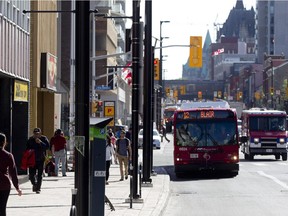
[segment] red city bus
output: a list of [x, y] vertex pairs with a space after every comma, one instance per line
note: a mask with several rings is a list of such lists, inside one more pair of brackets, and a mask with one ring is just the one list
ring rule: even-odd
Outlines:
[[184, 174], [193, 171], [209, 170], [222, 171], [227, 171], [233, 176], [238, 175], [239, 167], [239, 150], [238, 137], [237, 116], [236, 112], [229, 108], [195, 108], [193, 109], [176, 111], [174, 115], [174, 170], [177, 177], [181, 177]]

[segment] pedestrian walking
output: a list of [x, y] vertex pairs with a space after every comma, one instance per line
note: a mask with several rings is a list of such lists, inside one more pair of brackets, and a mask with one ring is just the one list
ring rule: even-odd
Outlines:
[[35, 155], [35, 166], [31, 167], [29, 167], [29, 180], [31, 181], [32, 185], [32, 191], [37, 193], [38, 194], [39, 194], [41, 190], [42, 180], [43, 171], [46, 152], [49, 148], [49, 142], [47, 137], [43, 135], [40, 128], [35, 128], [33, 131], [33, 135], [28, 139], [26, 147], [28, 149], [34, 149]]
[[167, 135], [166, 126], [166, 121], [164, 121], [166, 120], [162, 121], [162, 135], [166, 140], [166, 141], [170, 142], [171, 141], [167, 138], [166, 133]]
[[13, 185], [17, 191], [19, 196], [23, 195], [22, 194], [22, 190], [19, 187], [18, 179], [17, 174], [17, 169], [16, 167], [14, 158], [12, 154], [5, 150], [6, 143], [6, 138], [5, 134], [1, 133], [0, 134], [0, 215], [2, 216], [6, 216], [6, 208], [11, 189], [11, 185], [10, 178], [12, 181]]
[[58, 176], [59, 172], [59, 168], [60, 162], [60, 160], [62, 165], [61, 168], [63, 178], [65, 175], [66, 177], [66, 152], [67, 142], [63, 132], [61, 129], [57, 129], [54, 134], [55, 135], [51, 138], [50, 142], [52, 154], [55, 159], [55, 175]]
[[108, 134], [106, 137], [106, 185], [110, 184], [108, 183], [109, 175], [110, 166], [112, 161], [112, 155], [114, 155], [115, 154], [114, 149], [112, 145], [110, 136]]
[[116, 151], [120, 167], [120, 174], [121, 176], [120, 181], [123, 181], [124, 179], [124, 173], [125, 175], [125, 179], [128, 179], [128, 159], [131, 160], [132, 160], [132, 152], [130, 142], [130, 140], [125, 137], [126, 132], [124, 131], [126, 130], [122, 130], [120, 133], [120, 137], [116, 142]]
[[108, 134], [110, 138], [110, 140], [114, 150], [113, 156], [114, 158], [114, 163], [117, 164], [118, 164], [116, 152], [116, 140], [117, 140], [111, 128], [108, 130]]

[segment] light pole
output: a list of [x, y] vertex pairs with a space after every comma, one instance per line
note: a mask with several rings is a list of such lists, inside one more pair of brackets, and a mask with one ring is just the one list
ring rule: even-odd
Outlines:
[[[162, 62], [163, 58], [162, 53], [162, 44], [164, 37], [162, 37], [162, 24], [165, 23], [170, 23], [170, 21], [160, 21], [160, 46], [159, 69], [159, 80], [160, 92], [159, 96], [160, 96], [158, 100], [161, 100], [157, 103], [159, 104], [157, 108], [158, 117], [157, 121], [158, 125], [158, 130], [162, 129], [161, 128], [161, 101], [164, 96], [163, 94], [164, 90], [165, 92], [163, 83], [162, 68]], [[166, 36], [165, 38], [167, 38]]]
[[162, 49], [162, 45], [163, 39], [167, 39], [167, 37], [162, 37], [162, 24], [165, 23], [170, 23], [170, 21], [160, 21], [160, 54], [159, 69], [159, 84], [161, 88], [160, 92], [160, 96], [163, 97], [164, 88], [163, 83], [163, 76], [162, 72], [163, 72], [162, 70], [163, 66], [162, 68], [163, 62]]

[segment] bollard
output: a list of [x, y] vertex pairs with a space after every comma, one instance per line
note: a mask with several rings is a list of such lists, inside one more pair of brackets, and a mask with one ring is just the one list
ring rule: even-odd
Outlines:
[[70, 216], [77, 216], [76, 202], [77, 188], [73, 188], [72, 190], [71, 188], [72, 196], [72, 203], [70, 211]]
[[141, 196], [142, 190], [141, 192], [142, 183], [141, 185], [142, 179], [142, 163], [140, 163], [139, 168], [139, 198], [141, 198]]
[[134, 176], [130, 175], [130, 208], [132, 208], [133, 198], [133, 177]]

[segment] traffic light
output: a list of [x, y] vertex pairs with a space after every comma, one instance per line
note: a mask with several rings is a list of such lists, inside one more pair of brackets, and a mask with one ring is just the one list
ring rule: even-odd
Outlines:
[[242, 100], [242, 96], [243, 96], [242, 92], [238, 92], [237, 95], [237, 101]]
[[165, 88], [166, 96], [170, 96], [170, 88], [168, 87]]
[[160, 78], [159, 63], [159, 59], [158, 58], [154, 58], [154, 80], [159, 80]]
[[101, 101], [97, 101], [98, 106], [97, 104], [98, 110], [99, 111], [103, 111], [103, 102]]
[[92, 101], [94, 102], [91, 102], [91, 113], [96, 113], [98, 109], [98, 103], [96, 101]]
[[241, 100], [243, 95], [242, 92], [239, 92], [239, 99]]
[[222, 91], [218, 91], [217, 94], [217, 96], [218, 98], [222, 98]]
[[181, 85], [180, 88], [180, 93], [181, 95], [185, 95], [186, 93], [186, 87], [183, 85]]
[[177, 89], [173, 91], [173, 97], [176, 97], [174, 98], [178, 97], [178, 90]]
[[198, 99], [202, 99], [202, 91], [198, 91]]
[[189, 66], [192, 67], [201, 68], [202, 66], [202, 37], [200, 36], [190, 36], [190, 49], [189, 62]]
[[273, 96], [274, 94], [274, 88], [272, 87], [270, 87], [270, 95]]

